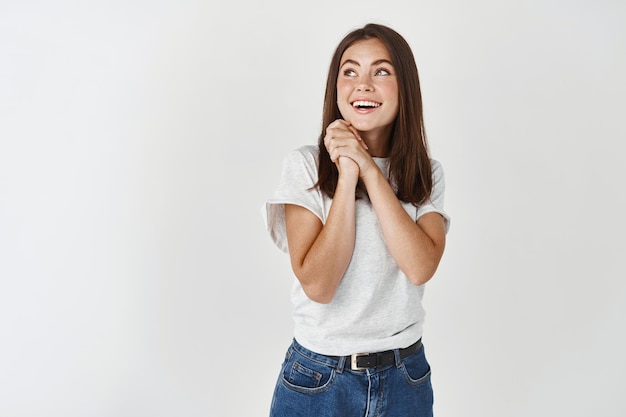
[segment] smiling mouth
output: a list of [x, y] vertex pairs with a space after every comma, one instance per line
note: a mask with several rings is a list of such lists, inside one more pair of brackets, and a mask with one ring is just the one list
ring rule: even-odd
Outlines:
[[362, 110], [372, 109], [377, 108], [381, 106], [381, 103], [373, 102], [374, 101], [357, 100], [352, 103], [352, 106], [357, 109]]

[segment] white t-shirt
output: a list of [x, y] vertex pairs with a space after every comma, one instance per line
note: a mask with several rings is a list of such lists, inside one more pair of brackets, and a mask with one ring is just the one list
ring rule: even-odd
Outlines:
[[[295, 324], [294, 336], [301, 345], [320, 354], [341, 356], [364, 352], [376, 352], [409, 346], [421, 337], [425, 312], [421, 304], [425, 286], [416, 286], [410, 282], [394, 261], [382, 237], [382, 231], [374, 209], [366, 197], [356, 200], [356, 239], [352, 258], [331, 302], [327, 304], [316, 303], [307, 297], [295, 275], [291, 295], [294, 308], [293, 313]], [[274, 194], [265, 204], [265, 220], [267, 229], [276, 245], [283, 251], [288, 252], [284, 210], [284, 204], [294, 204], [308, 209], [325, 224], [332, 200], [317, 187], [311, 189], [317, 181], [319, 149], [315, 146], [307, 145], [291, 152], [284, 159], [280, 183]], [[405, 209], [414, 220], [429, 212], [438, 212], [444, 217], [447, 231], [449, 226], [449, 218], [443, 209], [445, 183], [442, 167], [437, 161], [431, 160], [433, 171], [433, 189], [429, 202], [418, 207], [408, 203], [402, 203]], [[388, 158], [373, 158], [377, 164], [388, 177]]]

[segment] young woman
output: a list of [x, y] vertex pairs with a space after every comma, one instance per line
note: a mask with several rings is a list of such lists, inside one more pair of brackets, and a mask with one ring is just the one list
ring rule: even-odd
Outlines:
[[276, 386], [270, 412], [272, 417], [432, 416], [433, 398], [429, 367], [421, 340], [424, 316], [421, 303], [425, 283], [434, 275], [443, 254], [449, 219], [443, 209], [444, 179], [441, 165], [429, 156], [423, 123], [421, 94], [415, 59], [405, 39], [390, 27], [369, 24], [348, 34], [338, 45], [330, 64], [323, 110], [323, 127], [317, 146], [302, 146], [285, 157], [280, 186], [266, 204], [267, 227], [275, 243], [289, 254], [295, 278], [292, 293], [295, 327], [294, 339], [287, 352]]

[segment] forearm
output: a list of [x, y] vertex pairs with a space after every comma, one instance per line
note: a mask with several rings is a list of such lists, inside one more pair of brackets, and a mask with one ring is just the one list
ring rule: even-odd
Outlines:
[[355, 237], [355, 184], [340, 180], [338, 184], [328, 216], [327, 220], [310, 248], [303, 257], [292, 258], [292, 266], [307, 296], [314, 301], [322, 303], [327, 303], [331, 301], [338, 286], [348, 266], [353, 253]]
[[378, 218], [386, 244], [394, 260], [410, 281], [416, 285], [421, 285], [427, 282], [434, 274], [437, 268], [443, 252], [444, 240], [445, 233], [434, 228], [437, 233], [430, 234], [436, 238], [431, 237], [419, 224], [415, 222], [405, 210], [387, 180], [378, 169], [363, 178], [371, 201]]

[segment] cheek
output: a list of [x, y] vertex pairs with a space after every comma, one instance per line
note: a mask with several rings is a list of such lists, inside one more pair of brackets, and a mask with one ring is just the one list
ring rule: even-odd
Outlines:
[[350, 95], [351, 91], [350, 86], [338, 82], [337, 89], [337, 104], [340, 112], [345, 120], [347, 112], [351, 106], [348, 102]]
[[398, 113], [399, 109], [399, 103], [397, 99], [395, 101], [394, 99], [393, 108], [393, 113], [396, 114]]
[[399, 98], [398, 93], [399, 95], [397, 88], [393, 89], [390, 89], [389, 93], [389, 97], [393, 97], [392, 102], [393, 102], [394, 112], [395, 113], [397, 114], [399, 107]]
[[351, 86], [348, 84], [344, 82], [338, 82], [336, 87], [338, 99], [341, 99], [346, 100], [349, 95], [351, 91]]
[[342, 118], [343, 119], [347, 121], [351, 121], [347, 119], [349, 115], [348, 111], [350, 107], [349, 105], [342, 101], [339, 101], [338, 104], [338, 108]]

